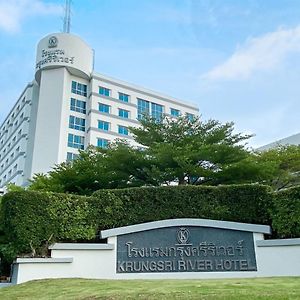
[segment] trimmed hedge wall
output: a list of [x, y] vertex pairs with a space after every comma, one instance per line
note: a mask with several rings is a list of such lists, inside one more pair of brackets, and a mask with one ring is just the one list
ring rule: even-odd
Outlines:
[[57, 241], [75, 241], [95, 239], [99, 230], [133, 224], [164, 219], [177, 218], [205, 218], [263, 224], [270, 224], [270, 208], [272, 204], [272, 197], [267, 186], [253, 185], [234, 185], [230, 186], [208, 187], [185, 186], [167, 187], [136, 188], [117, 190], [103, 190], [95, 192], [92, 197], [86, 197], [74, 195], [23, 191], [19, 192], [12, 192], [5, 195], [2, 200], [1, 219], [5, 241], [0, 247], [0, 254], [8, 261], [20, 254], [37, 255], [46, 255], [48, 244]]
[[106, 228], [110, 228], [164, 219], [181, 218], [204, 218], [242, 222], [265, 224], [269, 224], [270, 220], [269, 211], [272, 202], [272, 198], [268, 187], [259, 185], [233, 185], [229, 186], [209, 187], [186, 186], [143, 188], [136, 188], [117, 190], [99, 190], [92, 195], [96, 198], [94, 210], [97, 214], [97, 219], [103, 219], [99, 224]]
[[277, 232], [277, 237], [300, 237], [300, 187], [295, 187], [285, 190], [281, 191], [274, 195], [274, 207], [272, 211], [272, 225], [273, 229]]

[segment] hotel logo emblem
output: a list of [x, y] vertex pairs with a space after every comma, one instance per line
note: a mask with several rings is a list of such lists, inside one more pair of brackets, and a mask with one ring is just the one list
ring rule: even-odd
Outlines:
[[186, 244], [188, 242], [189, 236], [190, 234], [188, 229], [186, 228], [180, 228], [177, 233], [177, 239], [180, 244]]
[[53, 36], [51, 36], [48, 41], [48, 46], [49, 48], [53, 48], [57, 47], [58, 41], [57, 37]]

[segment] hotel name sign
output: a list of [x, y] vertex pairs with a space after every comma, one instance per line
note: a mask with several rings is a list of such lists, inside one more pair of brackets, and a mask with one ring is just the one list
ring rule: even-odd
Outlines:
[[196, 226], [187, 226], [185, 227], [168, 227], [121, 235], [117, 237], [117, 273], [148, 273], [171, 272], [217, 272], [248, 271], [257, 271], [253, 234], [252, 232]]
[[38, 70], [42, 68], [45, 64], [52, 63], [60, 63], [73, 65], [75, 61], [75, 57], [72, 56], [68, 56], [65, 54], [65, 50], [61, 49], [54, 49], [52, 48], [57, 48], [58, 44], [58, 39], [54, 36], [53, 36], [49, 38], [48, 43], [48, 49], [42, 49], [41, 54], [41, 60], [39, 60], [36, 64], [36, 69]]

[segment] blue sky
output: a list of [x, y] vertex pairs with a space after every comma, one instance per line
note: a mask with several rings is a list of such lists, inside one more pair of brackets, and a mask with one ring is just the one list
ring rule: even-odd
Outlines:
[[[194, 103], [198, 105], [203, 119], [217, 119], [223, 122], [230, 121], [235, 122], [237, 131], [257, 134], [248, 142], [251, 146], [256, 147], [299, 132], [300, 108], [300, 7], [299, 0], [132, 0], [73, 0], [72, 33], [78, 34], [95, 49], [96, 55], [95, 71], [146, 87]], [[62, 31], [63, 0], [0, 0], [0, 124], [2, 122], [27, 83], [33, 79], [34, 72], [35, 50], [37, 42], [48, 33]]]

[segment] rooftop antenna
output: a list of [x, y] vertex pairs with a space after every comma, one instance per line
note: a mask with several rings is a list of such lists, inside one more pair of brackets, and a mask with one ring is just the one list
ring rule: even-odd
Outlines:
[[63, 28], [63, 32], [66, 33], [70, 33], [71, 21], [71, 8], [72, 0], [66, 0], [65, 3], [65, 12]]

